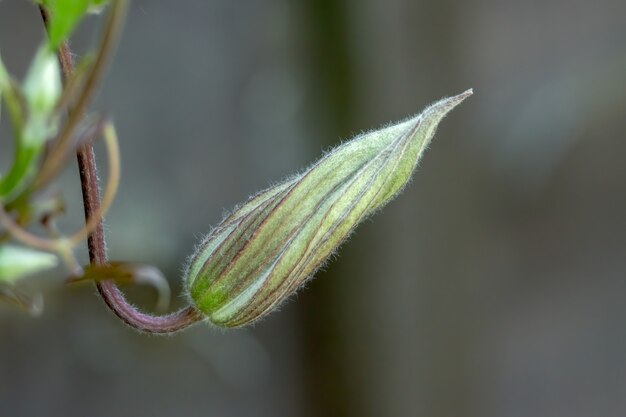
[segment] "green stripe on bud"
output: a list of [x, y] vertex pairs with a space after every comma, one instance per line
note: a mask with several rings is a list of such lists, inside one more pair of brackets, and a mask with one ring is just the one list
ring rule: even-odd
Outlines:
[[445, 115], [473, 92], [469, 90], [460, 95], [442, 100], [430, 106], [418, 116], [388, 127], [362, 135], [334, 149], [303, 173], [295, 176], [258, 194], [236, 210], [211, 232], [198, 247], [187, 268], [185, 282], [191, 302], [214, 324], [226, 327], [238, 327], [249, 323], [268, 313], [311, 277], [348, 236], [359, 223], [382, 207], [402, 190], [410, 179], [423, 152], [432, 138], [439, 123]]

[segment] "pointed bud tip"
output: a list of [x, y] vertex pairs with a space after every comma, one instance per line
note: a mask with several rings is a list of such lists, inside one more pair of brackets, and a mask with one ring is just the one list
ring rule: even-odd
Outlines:
[[446, 101], [450, 103], [450, 107], [453, 107], [459, 104], [467, 98], [472, 95], [473, 95], [473, 88], [471, 88], [455, 96], [453, 96], [443, 100], [444, 101]]
[[441, 119], [467, 98], [473, 94], [473, 90], [471, 88], [457, 95], [444, 98], [428, 106], [416, 119], [419, 120], [429, 119], [437, 124], [441, 121]]
[[473, 95], [473, 88], [469, 88], [469, 89], [460, 94], [455, 97], [456, 98], [460, 101], [461, 101], [472, 95]]

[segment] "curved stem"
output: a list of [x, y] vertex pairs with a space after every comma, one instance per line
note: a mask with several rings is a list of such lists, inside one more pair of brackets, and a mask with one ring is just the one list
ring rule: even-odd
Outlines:
[[4, 227], [11, 237], [31, 247], [42, 250], [52, 252], [58, 252], [61, 240], [57, 239], [49, 239], [40, 237], [29, 232], [24, 229], [12, 219], [6, 211], [1, 202], [0, 205], [0, 224]]
[[[170, 333], [185, 328], [203, 319], [191, 306], [165, 316], [154, 316], [141, 312], [128, 302], [114, 282], [110, 281], [97, 282], [98, 291], [107, 305], [120, 319], [133, 328], [145, 332], [156, 334]], [[83, 201], [86, 220], [92, 217], [100, 205], [99, 187], [93, 147], [91, 143], [87, 143], [79, 148], [77, 155], [83, 197]], [[106, 244], [102, 225], [100, 221], [88, 239], [88, 247], [91, 264], [107, 264]], [[75, 69], [70, 49], [66, 41], [61, 46], [58, 53], [64, 75], [67, 80]], [[82, 117], [87, 104], [87, 97], [80, 101], [70, 117], [70, 122], [75, 118], [74, 124]], [[119, 12], [127, 2], [118, 0], [111, 3], [111, 19], [119, 16]], [[47, 21], [47, 11], [42, 8], [42, 15], [45, 24]], [[107, 31], [103, 36], [112, 39], [113, 33]], [[106, 44], [104, 40], [101, 48], [109, 47], [110, 43]], [[84, 87], [93, 91], [94, 84]], [[103, 63], [96, 62], [96, 67], [103, 67]], [[116, 30], [120, 31], [118, 25]], [[70, 124], [69, 128], [74, 129]]]
[[98, 291], [107, 305], [121, 320], [134, 329], [144, 332], [155, 334], [163, 334], [170, 333], [181, 330], [203, 319], [198, 312], [194, 308], [190, 306], [173, 313], [162, 316], [155, 316], [144, 313], [138, 310], [126, 300], [124, 295], [113, 281], [102, 281], [97, 284]]
[[118, 189], [120, 178], [120, 160], [118, 140], [113, 125], [108, 121], [103, 128], [103, 136], [107, 149], [109, 165], [109, 177], [102, 200], [94, 211], [87, 217], [85, 225], [73, 235], [67, 238], [73, 246], [90, 235], [98, 226], [111, 205]]

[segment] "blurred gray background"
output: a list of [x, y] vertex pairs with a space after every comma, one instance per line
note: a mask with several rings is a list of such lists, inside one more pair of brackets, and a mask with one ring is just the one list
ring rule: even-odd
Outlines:
[[[133, 1], [121, 44], [93, 109], [112, 113], [120, 135], [124, 168], [121, 190], [106, 223], [111, 258], [154, 263], [165, 272], [178, 295], [181, 266], [200, 236], [221, 219], [222, 213], [256, 191], [314, 161], [323, 150], [355, 134], [417, 112], [436, 99], [473, 87], [476, 93], [444, 121], [411, 186], [382, 212], [360, 228], [334, 262], [282, 309], [251, 328], [226, 332], [200, 325], [172, 337], [145, 337], [127, 329], [108, 312], [89, 286], [58, 286], [61, 274], [47, 280], [46, 311], [37, 319], [0, 304], [0, 416], [306, 416], [618, 417], [626, 415], [626, 163], [626, 2], [619, 0], [494, 1], [336, 0]], [[43, 35], [38, 10], [26, 0], [0, 0], [0, 46], [4, 62], [14, 74], [22, 75]], [[70, 204], [66, 227], [74, 227], [83, 215], [74, 163], [61, 184]], [[82, 54], [96, 43], [101, 19], [91, 18], [78, 30], [72, 47]], [[152, 289], [127, 288], [131, 299], [149, 311], [155, 304]], [[4, 150], [9, 142], [6, 120], [1, 130]], [[5, 168], [10, 153], [3, 151], [0, 160]]]

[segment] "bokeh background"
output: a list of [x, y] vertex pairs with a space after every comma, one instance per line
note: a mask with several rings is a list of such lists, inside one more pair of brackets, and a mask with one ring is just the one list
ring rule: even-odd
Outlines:
[[[0, 304], [0, 416], [271, 416], [370, 417], [379, 416], [574, 417], [626, 415], [626, 137], [626, 3], [622, 0], [499, 0], [265, 0], [133, 1], [123, 39], [93, 109], [112, 113], [121, 137], [124, 175], [120, 193], [106, 223], [111, 258], [153, 263], [165, 272], [178, 295], [181, 266], [198, 239], [229, 209], [256, 191], [314, 161], [323, 150], [362, 131], [417, 112], [434, 100], [473, 87], [476, 93], [444, 121], [411, 186], [381, 213], [361, 227], [328, 268], [277, 312], [251, 328], [224, 332], [201, 325], [171, 337], [144, 337], [124, 327], [100, 302], [91, 286], [61, 287], [61, 274], [28, 282], [34, 289], [45, 287], [46, 311], [37, 319]], [[26, 0], [0, 1], [0, 45], [3, 59], [12, 72], [21, 76], [43, 35], [38, 10]], [[61, 188], [69, 200], [68, 228], [82, 218], [78, 183], [74, 166], [66, 174]], [[77, 32], [72, 46], [81, 54], [95, 44], [101, 19], [91, 17]], [[127, 288], [131, 299], [149, 311], [156, 301], [152, 289]], [[2, 126], [2, 167], [10, 158], [7, 122]]]

